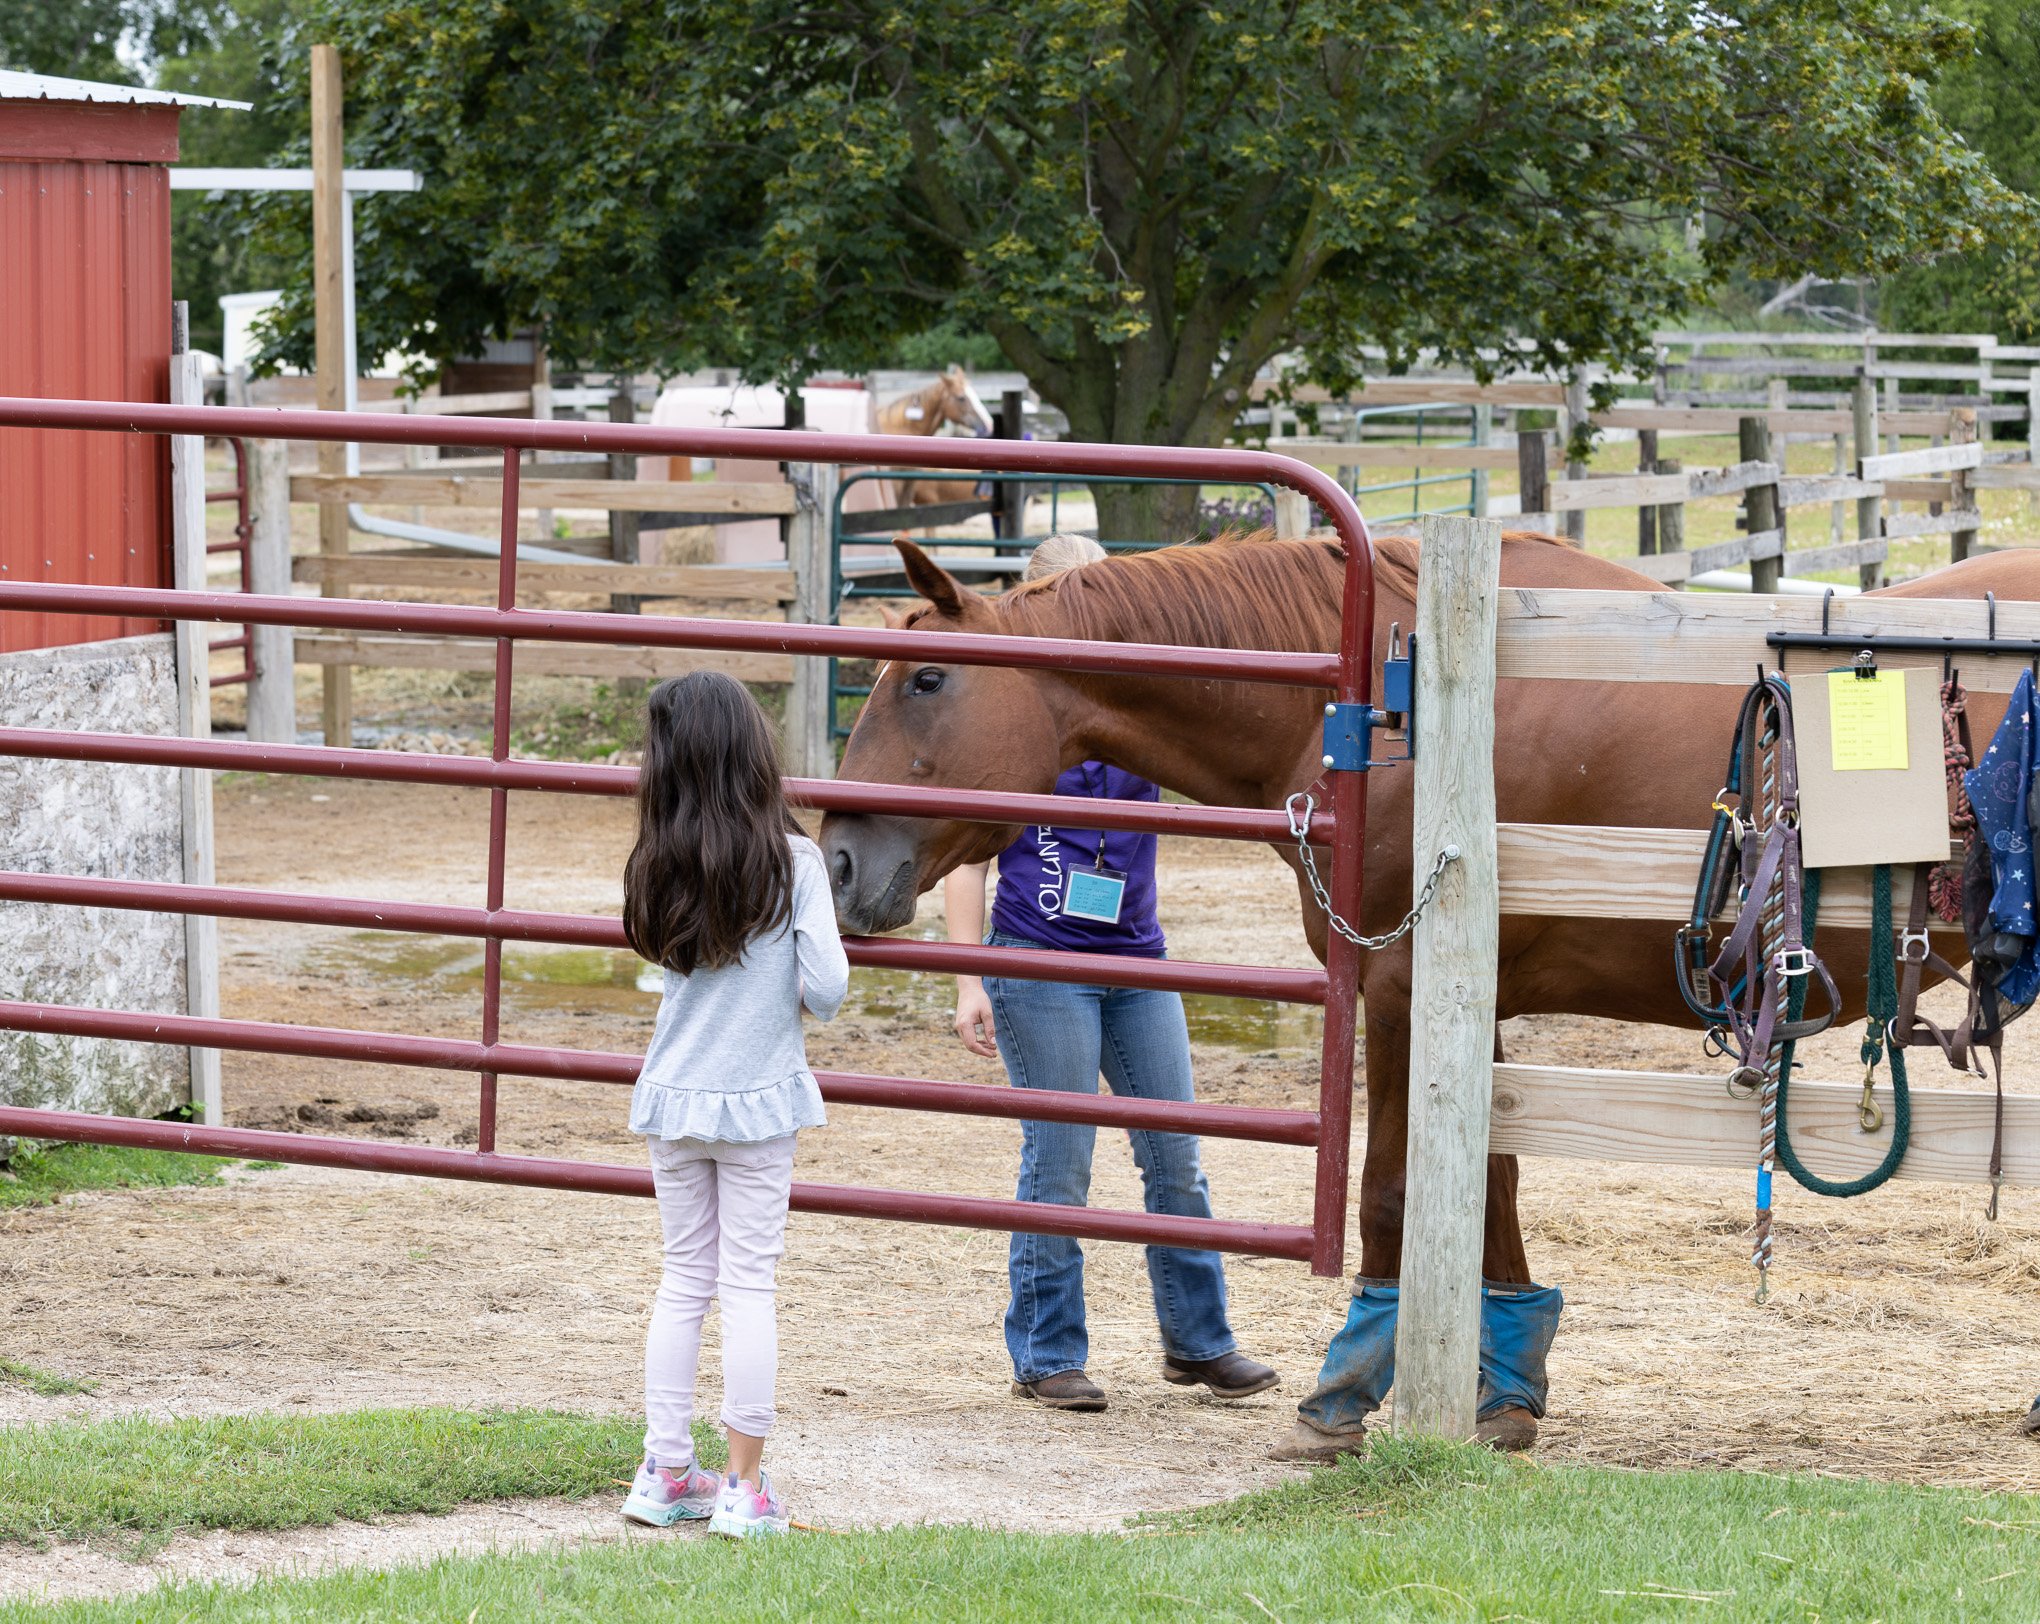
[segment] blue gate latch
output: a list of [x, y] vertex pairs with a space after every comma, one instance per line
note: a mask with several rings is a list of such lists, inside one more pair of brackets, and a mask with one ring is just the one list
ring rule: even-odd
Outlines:
[[[1332, 703], [1325, 705], [1322, 764], [1332, 771], [1366, 771], [1375, 765], [1389, 765], [1412, 758], [1414, 751], [1414, 693], [1413, 674], [1414, 636], [1404, 651], [1398, 653], [1392, 632], [1391, 653], [1383, 667], [1381, 708], [1355, 703]], [[1405, 735], [1405, 753], [1376, 762], [1371, 757], [1372, 729], [1392, 727], [1401, 724]]]

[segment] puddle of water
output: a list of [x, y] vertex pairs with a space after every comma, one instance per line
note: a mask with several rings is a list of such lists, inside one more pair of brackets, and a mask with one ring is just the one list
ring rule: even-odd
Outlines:
[[[589, 996], [616, 997], [623, 1007], [649, 1015], [662, 991], [662, 971], [627, 950], [506, 943], [503, 958], [503, 980], [520, 1004], [546, 1006], [585, 1002]], [[1244, 1052], [1317, 1048], [1322, 1038], [1322, 1013], [1318, 1008], [1244, 998], [1189, 993], [1183, 998], [1191, 1041]], [[360, 931], [321, 957], [340, 967], [388, 978], [414, 981], [447, 980], [480, 986], [485, 957], [479, 941]], [[919, 1019], [938, 1030], [946, 1027], [954, 1010], [953, 983], [945, 976], [861, 967], [853, 971], [845, 1011], [864, 1018]]]

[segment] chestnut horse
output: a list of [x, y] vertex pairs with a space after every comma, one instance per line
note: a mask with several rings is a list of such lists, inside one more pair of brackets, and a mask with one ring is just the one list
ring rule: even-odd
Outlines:
[[[882, 672], [849, 740], [842, 770], [847, 779], [1045, 793], [1063, 768], [1103, 759], [1202, 803], [1273, 808], [1320, 776], [1322, 691], [1228, 682], [952, 666], [895, 659]], [[1285, 651], [1335, 650], [1344, 559], [1337, 542], [1278, 542], [1264, 534], [1096, 562], [990, 600], [963, 586], [905, 540], [898, 543], [912, 585], [928, 602], [904, 621], [920, 628]], [[1496, 813], [1504, 822], [1703, 829], [1710, 819], [1741, 691], [1732, 686], [1504, 680], [1497, 687]], [[1497, 1018], [1548, 1012], [1692, 1026], [1672, 974], [1672, 927], [1662, 922], [1508, 916], [1501, 921]], [[1363, 957], [1367, 1129], [1359, 1192], [1360, 1274], [1382, 1280], [1400, 1276], [1406, 1146], [1411, 966], [1408, 941]], [[831, 813], [821, 833], [844, 928], [877, 933], [909, 924], [918, 898], [956, 866], [991, 859], [1019, 833], [1011, 827]], [[1362, 929], [1380, 933], [1402, 916], [1411, 898], [1411, 778], [1407, 770], [1370, 772]], [[1552, 538], [1519, 532], [1504, 537], [1502, 586], [1654, 591], [1659, 583]], [[2008, 551], [1968, 561], [1887, 591], [1906, 597], [2040, 599], [2040, 555]], [[1517, 1159], [1493, 1155], [1489, 1167], [1482, 1275], [1493, 1282], [1531, 1282], [1517, 1211]], [[1376, 661], [1392, 621], [1414, 625], [1415, 541], [1377, 540]], [[1863, 1018], [1868, 932], [1821, 931], [1820, 948], [1845, 996], [1844, 1020]], [[1304, 925], [1313, 951], [1324, 958], [1326, 920], [1299, 879]], [[1979, 745], [2002, 714], [2003, 696], [1977, 695], [1971, 710]]]

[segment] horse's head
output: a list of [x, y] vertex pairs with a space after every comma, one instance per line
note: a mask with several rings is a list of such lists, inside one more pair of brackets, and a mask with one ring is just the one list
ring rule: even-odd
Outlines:
[[941, 416], [943, 421], [959, 426], [977, 437], [987, 437], [995, 433], [995, 426], [988, 410], [960, 364], [951, 364], [939, 380], [942, 390]]
[[[1051, 791], [1062, 764], [1060, 730], [1043, 673], [895, 658], [882, 665], [849, 739], [842, 765], [843, 778], [882, 783], [1043, 793]], [[1019, 833], [1014, 827], [864, 814], [830, 813], [823, 821], [820, 841], [830, 870], [838, 919], [847, 930], [866, 933], [897, 929], [912, 921], [918, 896], [959, 865], [990, 860]], [[959, 582], [904, 538], [896, 542], [910, 582], [928, 603], [894, 624], [942, 631], [995, 632], [1003, 628], [989, 600]]]

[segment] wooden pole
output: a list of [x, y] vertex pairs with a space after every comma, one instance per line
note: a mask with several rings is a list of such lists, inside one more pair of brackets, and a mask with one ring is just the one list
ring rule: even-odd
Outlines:
[[[1777, 488], [1775, 484], [1751, 488], [1744, 494], [1748, 533], [1754, 535], [1782, 527], [1782, 512], [1777, 503]], [[1769, 462], [1771, 455], [1771, 439], [1768, 416], [1744, 416], [1739, 423], [1740, 458], [1744, 461]], [[1776, 594], [1782, 577], [1782, 556], [1751, 561], [1751, 589], [1755, 594]]]
[[[1470, 503], [1473, 517], [1484, 518], [1489, 514], [1491, 473], [1485, 468], [1476, 468], [1471, 475]], [[1484, 448], [1491, 446], [1493, 441], [1493, 408], [1492, 404], [1478, 403], [1472, 407], [1472, 442], [1474, 446]]]
[[[1638, 556], [1649, 556], [1657, 553], [1657, 507], [1645, 504], [1638, 507]], [[1638, 431], [1638, 472], [1642, 475], [1653, 475], [1657, 473], [1658, 431], [1646, 429]]]
[[[1879, 447], [1879, 413], [1876, 386], [1866, 367], [1857, 372], [1853, 398], [1853, 438], [1855, 454], [1859, 461], [1877, 455]], [[1882, 537], [1881, 497], [1873, 495], [1857, 499], [1857, 539], [1862, 542]], [[1870, 590], [1878, 584], [1883, 566], [1874, 563], [1860, 565], [1859, 581], [1863, 590]]]
[[[1974, 443], [1979, 435], [1976, 409], [1964, 407], [1951, 410], [1950, 444], [1958, 445]], [[1957, 469], [1949, 474], [1949, 512], [1959, 513], [1975, 506], [1975, 498], [1970, 487], [1969, 471]], [[1950, 538], [1951, 562], [1959, 562], [1969, 557], [1978, 537], [1975, 530], [1952, 531]]]
[[[312, 133], [316, 404], [320, 410], [345, 411], [347, 395], [344, 294], [344, 154], [341, 62], [336, 46], [316, 44], [311, 47], [311, 111]], [[323, 668], [322, 719], [324, 742], [330, 746], [350, 746], [353, 732], [352, 669], [343, 665]], [[319, 506], [320, 553], [332, 557], [349, 552], [349, 522], [346, 504], [328, 501]], [[347, 471], [344, 443], [320, 443], [317, 454], [320, 473], [340, 475]], [[322, 596], [347, 596], [346, 589], [329, 579], [322, 587]]]
[[1551, 524], [1548, 453], [1548, 443], [1543, 431], [1519, 429], [1517, 436], [1517, 453], [1519, 484], [1519, 521], [1524, 528], [1549, 530]]
[[[1660, 505], [1657, 510], [1658, 548], [1661, 554], [1685, 550], [1685, 507], [1682, 502]], [[1658, 458], [1655, 472], [1662, 475], [1683, 473], [1682, 459]]]
[[[531, 416], [534, 421], [551, 421], [554, 413], [549, 356], [543, 333], [538, 331], [533, 337], [533, 354], [530, 390], [531, 394]], [[535, 512], [536, 535], [540, 543], [549, 545], [555, 538], [553, 510], [541, 508]], [[532, 453], [529, 460], [536, 462], [536, 453]]]
[[1311, 504], [1307, 494], [1277, 487], [1274, 499], [1274, 526], [1277, 539], [1303, 540], [1309, 533]]
[[[288, 443], [260, 439], [249, 443], [247, 467], [250, 507], [249, 590], [257, 594], [287, 596], [291, 591], [291, 571]], [[252, 675], [248, 689], [247, 735], [252, 743], [295, 744], [297, 737], [294, 680], [294, 633], [291, 627], [252, 627]]]
[[[205, 592], [207, 568], [204, 438], [181, 435], [171, 437], [173, 565], [177, 591]], [[179, 620], [174, 637], [180, 734], [202, 740], [211, 735], [210, 624]], [[210, 886], [214, 877], [214, 822], [211, 772], [196, 769], [180, 773], [182, 872], [185, 884]], [[219, 1015], [218, 919], [194, 914], [185, 918], [186, 1014], [210, 1019]], [[189, 1100], [209, 1126], [223, 1123], [220, 1051], [193, 1047], [189, 1052]], [[170, 364], [170, 403], [197, 406], [204, 404], [199, 357], [180, 342]], [[184, 329], [182, 302], [173, 328]]]
[[[1576, 375], [1565, 384], [1565, 402], [1560, 429], [1568, 456], [1565, 465], [1566, 478], [1570, 481], [1581, 481], [1588, 477], [1588, 465], [1570, 456], [1576, 434], [1588, 420], [1587, 385]], [[1563, 515], [1564, 534], [1570, 539], [1583, 542], [1586, 535], [1587, 516], [1585, 510], [1573, 509]]]
[[1409, 1123], [1400, 1307], [1396, 1345], [1395, 1432], [1468, 1439], [1475, 1430], [1478, 1384], [1482, 1256], [1495, 1031], [1499, 905], [1493, 760], [1500, 523], [1429, 515], [1423, 521], [1417, 612], [1416, 714], [1422, 719], [1415, 762], [1413, 873], [1420, 887], [1442, 851], [1457, 847], [1413, 933]]
[[[992, 484], [993, 516], [996, 534], [1004, 541], [1014, 541], [1026, 534], [1025, 520], [1028, 486], [1021, 481], [1000, 481]], [[1025, 439], [1025, 392], [1020, 390], [1007, 390], [1002, 393], [1000, 410], [995, 426], [996, 437], [1016, 441]]]
[[[794, 601], [787, 606], [786, 621], [815, 624], [833, 621], [833, 524], [840, 471], [835, 464], [789, 464], [786, 472], [799, 498], [799, 506], [786, 525], [788, 557], [794, 580]], [[833, 778], [835, 763], [829, 660], [818, 657], [797, 657], [794, 663], [788, 702], [785, 739], [788, 771], [812, 778]]]
[[[641, 514], [612, 510], [608, 517], [610, 556], [618, 564], [635, 565], [642, 563]], [[635, 399], [631, 380], [621, 379], [607, 406], [608, 419], [614, 423], [635, 423]], [[635, 482], [638, 472], [638, 457], [627, 453], [611, 453], [608, 458], [608, 474], [611, 482]], [[622, 613], [637, 613], [641, 607], [638, 597], [627, 595], [612, 595], [611, 610]]]

